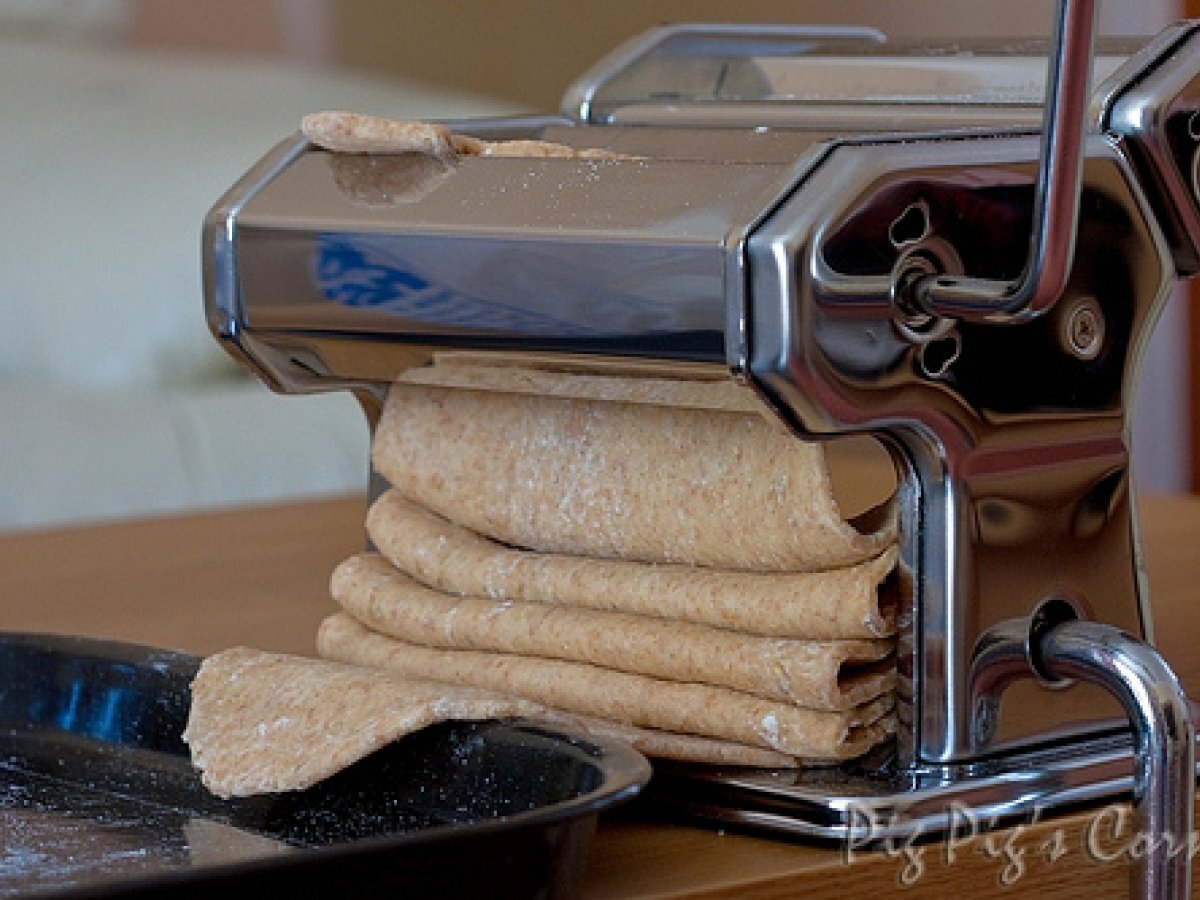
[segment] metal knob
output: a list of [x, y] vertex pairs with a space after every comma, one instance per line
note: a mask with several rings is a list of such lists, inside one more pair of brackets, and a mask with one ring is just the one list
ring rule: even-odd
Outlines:
[[1007, 620], [990, 629], [977, 646], [971, 669], [972, 713], [971, 734], [979, 749], [986, 748], [1004, 690], [1016, 680], [1029, 677], [1085, 681], [1106, 690], [1120, 702], [1132, 725], [1134, 763], [1132, 798], [1134, 831], [1146, 849], [1131, 868], [1131, 896], [1151, 900], [1183, 900], [1190, 897], [1190, 844], [1194, 823], [1193, 794], [1195, 783], [1195, 729], [1188, 700], [1173, 671], [1153, 647], [1113, 626], [1044, 613], [1056, 603], [1052, 599], [1030, 618]]
[[1134, 866], [1130, 896], [1156, 900], [1191, 897], [1189, 842], [1194, 824], [1193, 795], [1195, 783], [1195, 732], [1188, 700], [1171, 668], [1151, 646], [1111, 626], [1085, 621], [1067, 621], [1045, 631], [1036, 647], [1044, 670], [1052, 677], [1090, 682], [1109, 691], [1119, 700], [1133, 725], [1134, 757], [1133, 801], [1135, 833], [1146, 838], [1147, 853]]

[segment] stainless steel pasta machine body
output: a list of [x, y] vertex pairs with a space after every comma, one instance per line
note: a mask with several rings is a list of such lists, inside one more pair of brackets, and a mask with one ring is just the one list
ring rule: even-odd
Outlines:
[[865, 30], [687, 27], [659, 30], [624, 48], [570, 88], [562, 116], [446, 123], [481, 138], [537, 138], [620, 153], [617, 159], [463, 159], [455, 164], [417, 155], [340, 156], [289, 138], [265, 158], [209, 214], [204, 235], [208, 314], [213, 333], [272, 386], [287, 393], [351, 388], [374, 420], [388, 382], [449, 349], [566, 370], [736, 379], [800, 434], [821, 439], [866, 432], [886, 443], [898, 464], [901, 528], [898, 738], [895, 747], [844, 769], [815, 773], [691, 772], [677, 802], [705, 815], [823, 837], [846, 837], [866, 818], [879, 834], [944, 827], [955, 803], [1002, 819], [1127, 788], [1130, 772], [1126, 719], [1116, 701], [1096, 687], [1030, 678], [1008, 688], [1002, 703], [978, 704], [974, 668], [989, 634], [1013, 620], [1033, 621], [1047, 603], [1151, 641], [1129, 466], [1129, 418], [1139, 357], [1175, 277], [1198, 268], [1195, 166], [1200, 98], [1194, 28], [1185, 23], [1141, 47], [1101, 48], [1087, 136], [1079, 143], [1078, 218], [1063, 285], [1045, 310], [1005, 322], [947, 314], [913, 301], [905, 289], [917, 280], [1020, 279], [1038, 223], [1045, 48], [899, 49]]

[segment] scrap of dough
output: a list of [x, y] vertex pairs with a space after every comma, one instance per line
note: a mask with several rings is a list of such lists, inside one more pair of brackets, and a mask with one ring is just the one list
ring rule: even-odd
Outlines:
[[628, 159], [625, 155], [601, 149], [578, 149], [562, 144], [538, 140], [485, 141], [470, 136], [455, 134], [440, 124], [398, 120], [344, 111], [324, 111], [303, 116], [300, 131], [312, 143], [324, 149], [340, 153], [421, 153], [448, 160], [464, 156], [482, 156], [536, 158]]
[[632, 159], [633, 157], [600, 148], [576, 148], [553, 142], [538, 140], [530, 140], [484, 141], [455, 134], [454, 138], [456, 148], [460, 154], [499, 157], [540, 158], [617, 159]]
[[711, 738], [773, 750], [799, 759], [838, 760], [861, 755], [894, 731], [893, 696], [888, 694], [851, 710], [834, 712], [806, 709], [722, 688], [699, 684], [682, 684], [576, 663], [474, 651], [429, 649], [402, 642], [371, 631], [344, 612], [325, 619], [318, 632], [318, 651], [323, 657], [353, 664], [383, 668], [402, 675], [514, 694], [560, 711], [637, 727]]
[[301, 132], [311, 142], [325, 149], [345, 153], [373, 153], [414, 152], [449, 160], [457, 154], [450, 130], [439, 124], [392, 120], [380, 117], [339, 111], [331, 111], [304, 115], [301, 124]]
[[854, 565], [877, 555], [895, 540], [894, 519], [875, 532], [862, 533], [845, 521], [836, 504], [821, 445], [799, 441], [764, 419], [762, 415], [424, 386], [398, 382], [392, 385], [372, 443], [375, 468], [404, 495], [445, 517], [496, 540], [541, 552], [677, 563], [752, 571], [811, 571]]
[[768, 636], [826, 640], [888, 637], [895, 632], [895, 605], [881, 603], [881, 585], [896, 563], [895, 547], [858, 565], [818, 572], [756, 573], [531, 552], [506, 546], [472, 532], [409, 501], [396, 490], [388, 490], [371, 505], [367, 515], [367, 531], [374, 545], [395, 567], [419, 581], [447, 593], [503, 600], [558, 604], [665, 618]]
[[335, 600], [358, 621], [383, 634], [426, 647], [491, 651], [580, 662], [675, 681], [717, 685], [814, 709], [839, 710], [856, 707], [895, 688], [895, 668], [889, 640], [811, 641], [762, 637], [652, 617], [542, 604], [450, 595], [424, 586], [396, 570], [378, 554], [362, 554], [344, 561], [333, 573], [330, 589]]

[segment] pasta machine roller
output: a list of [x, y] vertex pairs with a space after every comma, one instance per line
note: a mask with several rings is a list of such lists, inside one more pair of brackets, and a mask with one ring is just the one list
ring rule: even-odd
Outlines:
[[[899, 602], [899, 731], [894, 745], [843, 768], [805, 771], [661, 770], [662, 793], [695, 814], [821, 838], [931, 833], [951, 826], [955, 807], [1007, 822], [1134, 788], [1147, 822], [1190, 830], [1190, 804], [1166, 801], [1194, 784], [1194, 740], [1186, 698], [1156, 652], [1139, 552], [1129, 457], [1129, 416], [1139, 358], [1171, 286], [1200, 267], [1197, 149], [1200, 143], [1200, 34], [1191, 22], [1171, 27], [1146, 43], [1094, 43], [1094, 3], [1064, 0], [1052, 43], [901, 46], [866, 28], [679, 26], [658, 29], [621, 48], [570, 87], [559, 115], [446, 123], [481, 139], [534, 138], [620, 153], [617, 159], [466, 158], [455, 164], [419, 155], [335, 156], [293, 136], [274, 149], [215, 205], [203, 230], [208, 314], [213, 333], [268, 384], [285, 393], [351, 389], [374, 424], [388, 383], [445, 350], [554, 369], [739, 381], [802, 437], [871, 434], [889, 448], [899, 473], [900, 563], [891, 589]], [[1187, 880], [1180, 867], [1153, 860], [1147, 882], [1169, 893]], [[1131, 659], [1144, 691], [1129, 689]]]

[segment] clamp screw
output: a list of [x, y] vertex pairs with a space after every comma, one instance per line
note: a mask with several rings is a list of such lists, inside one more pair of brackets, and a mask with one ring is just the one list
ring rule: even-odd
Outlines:
[[1105, 327], [1103, 315], [1096, 301], [1091, 298], [1083, 298], [1070, 312], [1067, 320], [1066, 335], [1070, 351], [1080, 359], [1090, 360], [1097, 357], [1103, 344]]

